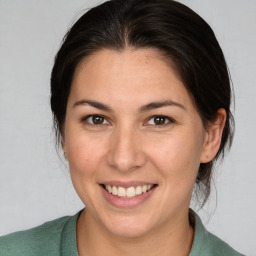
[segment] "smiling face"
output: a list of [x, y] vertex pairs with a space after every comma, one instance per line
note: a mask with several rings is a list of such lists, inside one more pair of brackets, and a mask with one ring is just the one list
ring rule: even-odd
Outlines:
[[77, 67], [74, 77], [68, 102], [64, 130], [63, 147], [70, 166], [71, 178], [78, 195], [86, 206], [86, 218], [100, 226], [106, 231], [119, 236], [132, 237], [139, 236], [165, 226], [172, 226], [176, 223], [187, 218], [189, 205], [193, 188], [200, 162], [206, 161], [207, 157], [206, 147], [208, 135], [188, 93], [183, 84], [172, 68], [162, 59], [157, 51], [140, 49], [136, 50], [127, 49], [121, 52], [105, 49], [99, 51], [87, 58]]

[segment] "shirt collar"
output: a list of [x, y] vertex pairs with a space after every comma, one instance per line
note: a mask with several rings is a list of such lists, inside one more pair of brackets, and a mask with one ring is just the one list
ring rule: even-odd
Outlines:
[[81, 211], [75, 215], [70, 218], [65, 225], [62, 232], [61, 238], [60, 253], [61, 251], [60, 255], [65, 256], [79, 256], [78, 253], [77, 247], [76, 230], [76, 225], [79, 214], [80, 216]]
[[[78, 256], [76, 233], [76, 223], [79, 216], [82, 211], [82, 210], [70, 218], [65, 225], [62, 232], [61, 248], [60, 248], [62, 256]], [[190, 208], [190, 213], [191, 221], [194, 222], [195, 230], [193, 242], [191, 251], [189, 255], [190, 256], [196, 256], [201, 255], [204, 250], [204, 246], [205, 244], [206, 246], [207, 242], [208, 233], [203, 224], [199, 216], [191, 209]]]
[[192, 248], [190, 253], [189, 256], [193, 256], [204, 255], [203, 252], [204, 252], [206, 247], [207, 247], [208, 233], [203, 224], [199, 216], [191, 209], [190, 210], [190, 216], [192, 217], [194, 224], [195, 230], [194, 237], [192, 245]]

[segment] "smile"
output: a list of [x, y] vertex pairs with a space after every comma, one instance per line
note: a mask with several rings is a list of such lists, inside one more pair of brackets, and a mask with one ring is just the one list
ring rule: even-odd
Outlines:
[[154, 187], [154, 184], [145, 185], [146, 185], [133, 186], [126, 188], [119, 186], [103, 185], [106, 190], [111, 194], [117, 197], [124, 198], [132, 198], [140, 195], [144, 193], [146, 193]]

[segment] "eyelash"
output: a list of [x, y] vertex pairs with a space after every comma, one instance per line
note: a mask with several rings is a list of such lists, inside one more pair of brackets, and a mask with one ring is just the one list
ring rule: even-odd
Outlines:
[[[167, 126], [171, 124], [175, 123], [174, 119], [171, 118], [167, 116], [161, 115], [156, 115], [149, 117], [147, 120], [148, 123], [151, 119], [159, 118], [161, 118], [165, 119], [165, 120], [164, 124], [158, 124], [160, 125], [154, 124], [150, 126], [155, 126], [159, 128]], [[166, 122], [167, 120], [167, 124]]]
[[[165, 123], [163, 124], [158, 124], [160, 125], [155, 124], [149, 125], [151, 126], [155, 126], [159, 128], [167, 126], [171, 124], [175, 123], [175, 120], [169, 117], [162, 115], [155, 115], [150, 117], [149, 117], [146, 122], [148, 122], [152, 119], [157, 118], [161, 118], [165, 119]], [[103, 121], [103, 122], [107, 121], [109, 123], [106, 118], [106, 117], [102, 115], [98, 115], [94, 114], [96, 115], [89, 115], [82, 118], [81, 121], [82, 123], [86, 122], [88, 124], [86, 125], [96, 126], [98, 127], [106, 125], [107, 124], [95, 124], [88, 122], [89, 117], [90, 118], [97, 117], [105, 119]], [[167, 120], [167, 124], [166, 122]]]
[[93, 126], [102, 126], [107, 124], [95, 124], [88, 122], [89, 117], [90, 118], [97, 117], [102, 118], [105, 120], [102, 122], [106, 121], [108, 122], [106, 118], [104, 116], [100, 115], [90, 115], [83, 117], [81, 120], [82, 123], [86, 122], [86, 124]]

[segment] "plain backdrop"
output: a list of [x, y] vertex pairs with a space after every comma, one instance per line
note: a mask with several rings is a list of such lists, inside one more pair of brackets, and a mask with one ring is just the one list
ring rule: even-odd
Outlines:
[[[49, 103], [49, 80], [54, 57], [60, 45], [62, 38], [67, 30], [86, 9], [102, 2], [97, 0], [57, 0], [53, 1], [47, 0], [27, 1], [15, 0], [0, 0], [0, 235], [33, 227], [49, 220], [65, 215], [73, 214], [80, 210], [83, 206], [73, 189], [66, 164], [60, 160], [55, 150]], [[255, 251], [256, 169], [256, 78], [256, 2], [252, 0], [184, 0], [179, 1], [187, 5], [200, 14], [213, 28], [225, 54], [232, 78], [236, 97], [235, 106], [236, 132], [232, 150], [215, 175], [216, 190], [213, 194], [210, 202], [199, 214], [209, 230], [226, 241], [237, 250], [247, 255], [256, 255]]]

